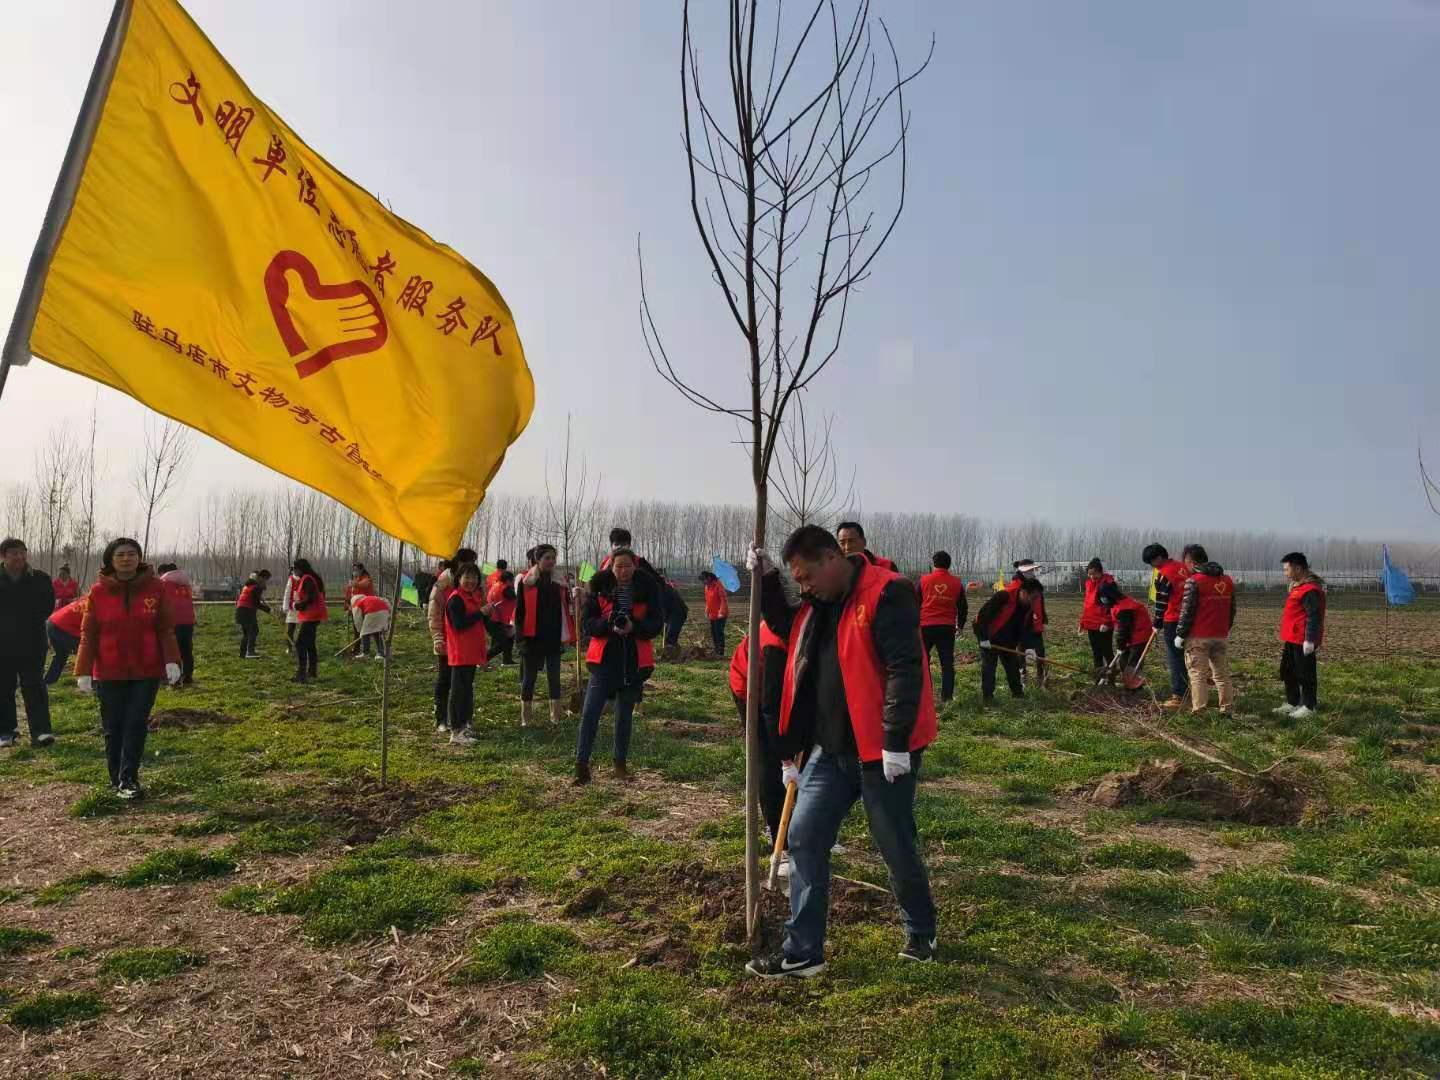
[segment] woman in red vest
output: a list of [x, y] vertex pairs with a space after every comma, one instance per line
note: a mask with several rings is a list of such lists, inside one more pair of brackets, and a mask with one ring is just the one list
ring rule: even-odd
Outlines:
[[67, 660], [78, 650], [84, 613], [88, 605], [88, 596], [71, 602], [51, 615], [46, 624], [47, 637], [54, 657], [44, 679], [46, 685], [54, 685], [62, 677]]
[[99, 700], [110, 783], [122, 799], [142, 798], [138, 773], [143, 756], [150, 713], [162, 678], [176, 686], [182, 674], [171, 609], [161, 582], [143, 561], [140, 545], [130, 538], [113, 540], [104, 551], [100, 578], [89, 592], [76, 667], [81, 692], [97, 691]]
[[1283, 556], [1282, 568], [1290, 584], [1278, 631], [1282, 643], [1281, 676], [1285, 684], [1286, 704], [1276, 708], [1274, 713], [1296, 719], [1308, 719], [1318, 708], [1318, 677], [1317, 650], [1323, 642], [1326, 605], [1324, 581], [1310, 570], [1306, 556], [1298, 551]]
[[474, 681], [476, 670], [488, 664], [488, 644], [486, 621], [493, 611], [485, 598], [480, 569], [472, 562], [460, 567], [457, 574], [458, 587], [451, 592], [445, 603], [445, 635], [450, 682], [448, 705], [448, 722], [451, 744], [472, 746], [476, 741], [469, 732], [474, 710]]
[[257, 650], [259, 630], [258, 611], [269, 613], [271, 609], [263, 599], [266, 586], [271, 576], [267, 569], [252, 572], [238, 593], [235, 610], [235, 621], [241, 630], [240, 655], [242, 659], [260, 659]]
[[486, 590], [486, 598], [492, 609], [492, 615], [488, 629], [495, 638], [490, 644], [487, 660], [503, 654], [502, 663], [506, 665], [514, 665], [513, 653], [515, 640], [514, 619], [517, 600], [513, 573], [506, 569]]
[[79, 581], [71, 576], [71, 570], [68, 564], [62, 564], [58, 569], [56, 577], [52, 581], [52, 586], [55, 596], [55, 607], [57, 611], [75, 600], [79, 592]]
[[196, 619], [191, 585], [187, 575], [172, 562], [160, 565], [157, 570], [171, 605], [176, 637], [181, 656], [182, 676], [180, 686], [193, 686], [194, 661], [193, 638]]
[[707, 619], [710, 627], [712, 642], [716, 658], [723, 658], [725, 651], [725, 630], [729, 613], [728, 596], [725, 587], [715, 574], [709, 571], [701, 571], [699, 577], [704, 586], [704, 593]]
[[517, 585], [514, 620], [521, 666], [521, 722], [524, 727], [533, 718], [533, 701], [540, 670], [545, 668], [551, 721], [557, 724], [563, 717], [560, 670], [563, 644], [574, 637], [566, 602], [565, 586], [553, 579], [558, 554], [551, 544], [542, 544], [533, 549], [534, 564]]
[[355, 629], [360, 641], [360, 654], [368, 658], [373, 644], [377, 660], [382, 661], [386, 658], [385, 637], [390, 628], [391, 620], [391, 603], [384, 598], [373, 594], [356, 594], [351, 597], [350, 608]]
[[1114, 654], [1113, 626], [1108, 613], [1099, 601], [1099, 594], [1108, 585], [1114, 584], [1114, 576], [1105, 572], [1100, 558], [1093, 558], [1087, 566], [1084, 587], [1084, 600], [1078, 628], [1088, 636], [1096, 678], [1112, 663]]
[[583, 627], [590, 637], [586, 658], [590, 673], [577, 740], [575, 784], [591, 782], [590, 759], [606, 700], [615, 699], [615, 733], [613, 755], [617, 779], [628, 780], [627, 761], [634, 709], [654, 668], [653, 638], [663, 632], [664, 609], [657, 576], [637, 572], [639, 561], [632, 549], [621, 548], [612, 552], [610, 568], [596, 573], [590, 580]]
[[328, 619], [324, 581], [306, 558], [296, 558], [292, 570], [299, 580], [293, 594], [298, 627], [295, 645], [297, 661], [297, 672], [293, 681], [303, 684], [318, 677], [318, 627]]
[[[1106, 584], [1099, 592], [1098, 600], [1114, 628], [1114, 647], [1120, 658], [1117, 671], [1134, 671], [1152, 636], [1153, 626], [1151, 615], [1145, 605], [1125, 595], [1114, 581]], [[1135, 689], [1139, 689], [1139, 684], [1132, 684]]]

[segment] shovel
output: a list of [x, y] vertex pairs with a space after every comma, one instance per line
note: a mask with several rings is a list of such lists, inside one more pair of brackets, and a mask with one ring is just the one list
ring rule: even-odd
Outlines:
[[1152, 633], [1134, 667], [1122, 673], [1122, 682], [1125, 689], [1133, 691], [1140, 689], [1145, 685], [1145, 681], [1140, 672], [1150, 647], [1159, 632], [1152, 628]]
[[[779, 868], [785, 852], [788, 835], [788, 830], [798, 791], [798, 783], [792, 782], [787, 785], [786, 797], [783, 805], [782, 814], [770, 860], [768, 878], [766, 884], [767, 889], [775, 890], [778, 886]], [[803, 757], [796, 761], [797, 767], [802, 767]]]
[[[1061, 670], [1076, 673], [1085, 674], [1085, 669], [1053, 660], [1043, 656], [1033, 657], [1038, 663], [1042, 663]], [[1019, 650], [993, 644], [989, 646], [991, 651], [1009, 654], [1025, 658], [1027, 653]]]

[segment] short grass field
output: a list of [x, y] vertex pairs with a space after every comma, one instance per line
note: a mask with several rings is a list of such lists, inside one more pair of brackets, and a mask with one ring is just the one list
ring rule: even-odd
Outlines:
[[[479, 678], [478, 747], [457, 750], [432, 734], [430, 644], [412, 612], [397, 632], [388, 787], [378, 785], [380, 664], [332, 658], [346, 640], [338, 621], [323, 629], [321, 682], [295, 687], [277, 625], [263, 628], [260, 662], [240, 661], [228, 609], [205, 608], [198, 638], [198, 688], [161, 693], [142, 777], [149, 799], [124, 805], [107, 794], [95, 703], [65, 683], [53, 697], [59, 743], [0, 756], [0, 1075], [22, 1077], [877, 1077], [1423, 1077], [1440, 1073], [1440, 608], [1353, 609], [1337, 596], [1321, 667], [1322, 714], [1299, 725], [1270, 714], [1279, 697], [1274, 605], [1246, 604], [1234, 643], [1241, 694], [1237, 717], [1169, 717], [1064, 677], [1026, 699], [980, 712], [973, 640], [963, 642], [959, 693], [924, 764], [918, 816], [941, 918], [939, 964], [907, 967], [895, 956], [903, 938], [858, 806], [841, 836], [827, 973], [810, 983], [767, 983], [744, 976], [742, 754], [722, 663], [695, 660], [658, 669], [637, 724], [628, 786], [610, 776], [606, 722], [591, 788], [569, 786], [576, 722], [519, 728], [515, 669], [498, 667]], [[1089, 665], [1073, 601], [1052, 599], [1051, 655]], [[784, 900], [770, 894], [763, 905], [765, 942], [778, 940]], [[1125, 781], [1149, 761], [1179, 762]]]

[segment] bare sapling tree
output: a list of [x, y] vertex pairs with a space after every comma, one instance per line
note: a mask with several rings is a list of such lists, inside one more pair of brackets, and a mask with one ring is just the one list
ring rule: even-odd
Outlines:
[[6, 492], [5, 514], [6, 526], [2, 531], [9, 535], [17, 537], [29, 544], [31, 540], [31, 527], [34, 523], [37, 500], [36, 489], [30, 480], [26, 479], [10, 486]]
[[78, 488], [73, 537], [81, 563], [79, 570], [79, 578], [83, 586], [88, 584], [91, 579], [89, 574], [97, 530], [96, 513], [97, 473], [98, 392], [90, 416], [89, 426], [77, 479]]
[[797, 526], [830, 519], [854, 499], [855, 475], [853, 468], [848, 486], [842, 489], [833, 436], [834, 415], [828, 413], [819, 425], [812, 425], [806, 412], [803, 395], [795, 399], [793, 409], [787, 413], [781, 434], [781, 452], [774, 464], [774, 483], [791, 521]]
[[39, 502], [38, 511], [40, 538], [43, 542], [47, 569], [53, 575], [62, 537], [70, 520], [81, 462], [81, 453], [70, 430], [62, 424], [51, 430], [44, 445], [37, 450], [35, 468]]
[[133, 485], [142, 502], [145, 513], [142, 549], [148, 552], [152, 528], [156, 514], [162, 511], [177, 492], [189, 464], [192, 447], [189, 427], [164, 418], [157, 419], [147, 415], [144, 428], [144, 451], [133, 478]]
[[1417, 459], [1424, 493], [1429, 507], [1436, 515], [1440, 515], [1440, 488], [1429, 473], [1423, 458], [1423, 448], [1417, 446]]
[[[867, 279], [898, 222], [905, 200], [908, 122], [903, 89], [927, 66], [935, 44], [917, 68], [904, 71], [885, 22], [871, 20], [869, 0], [857, 0], [846, 17], [835, 0], [808, 2], [788, 21], [783, 0], [762, 21], [759, 0], [729, 0], [723, 76], [703, 79], [689, 0], [683, 5], [679, 76], [692, 217], [704, 250], [707, 268], [741, 337], [743, 381], [732, 377], [713, 388], [677, 370], [653, 316], [639, 247], [641, 329], [652, 363], [660, 375], [698, 409], [740, 420], [746, 431], [755, 497], [753, 542], [765, 543], [771, 470], [788, 406], [839, 354], [853, 290]], [[747, 704], [745, 793], [747, 928], [752, 940], [758, 928], [758, 679], [751, 679]], [[749, 625], [750, 670], [759, 671], [759, 573], [753, 573]], [[707, 17], [719, 6], [704, 5]]]

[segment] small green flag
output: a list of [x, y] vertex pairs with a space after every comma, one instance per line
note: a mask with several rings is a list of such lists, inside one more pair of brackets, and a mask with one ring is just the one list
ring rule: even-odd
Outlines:
[[588, 583], [595, 574], [597, 569], [587, 561], [582, 563], [579, 569], [578, 576], [579, 581], [583, 583]]

